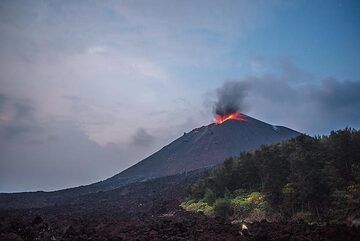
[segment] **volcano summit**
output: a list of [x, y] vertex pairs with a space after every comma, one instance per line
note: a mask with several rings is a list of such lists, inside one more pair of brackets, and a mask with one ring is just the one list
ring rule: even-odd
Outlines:
[[231, 116], [220, 120], [217, 118], [215, 123], [195, 129], [177, 139], [157, 152], [118, 174], [97, 184], [111, 189], [131, 182], [142, 181], [153, 178], [181, 173], [203, 168], [214, 166], [223, 162], [227, 157], [238, 156], [241, 152], [255, 149], [265, 144], [271, 144], [275, 143], [298, 136], [300, 133], [291, 129], [281, 126], [274, 126], [245, 115], [236, 113]]

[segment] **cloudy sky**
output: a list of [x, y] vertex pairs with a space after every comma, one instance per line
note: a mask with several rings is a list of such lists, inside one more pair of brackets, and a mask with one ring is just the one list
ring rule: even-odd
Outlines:
[[225, 85], [246, 86], [241, 92], [242, 109], [244, 113], [272, 124], [283, 125], [311, 135], [324, 134], [331, 130], [348, 126], [360, 128], [360, 1], [279, 1], [173, 0], [85, 1], [32, 1], [2, 0], [0, 7], [0, 192], [50, 190], [86, 184], [110, 177], [140, 160], [191, 129], [211, 123], [213, 119], [213, 108], [217, 90]]

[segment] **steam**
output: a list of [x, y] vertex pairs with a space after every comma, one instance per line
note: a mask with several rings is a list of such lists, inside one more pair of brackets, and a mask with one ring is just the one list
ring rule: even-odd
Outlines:
[[219, 116], [223, 116], [228, 115], [232, 113], [245, 111], [246, 107], [244, 101], [249, 89], [249, 85], [247, 82], [239, 81], [227, 81], [219, 88], [218, 88], [216, 92], [217, 96], [217, 100], [214, 104], [213, 110], [215, 115]]

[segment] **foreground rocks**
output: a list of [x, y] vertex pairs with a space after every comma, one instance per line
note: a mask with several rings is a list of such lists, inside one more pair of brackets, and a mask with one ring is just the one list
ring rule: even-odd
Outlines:
[[199, 213], [190, 213], [183, 210], [179, 207], [180, 202], [186, 197], [186, 189], [187, 185], [197, 179], [197, 176], [190, 176], [181, 175], [172, 177], [158, 179], [147, 182], [135, 184], [111, 191], [82, 196], [65, 203], [59, 203], [51, 207], [36, 209], [10, 210], [0, 212], [0, 241], [13, 240], [42, 240], [51, 241], [60, 240], [83, 241], [87, 240], [98, 241], [117, 241], [124, 240], [128, 241], [185, 240], [283, 240], [360, 240], [360, 232], [358, 228], [352, 228], [345, 225], [339, 225], [311, 226], [304, 223], [278, 223], [258, 222], [246, 225], [247, 229], [239, 225], [234, 225], [225, 220], [218, 218], [211, 218]]
[[131, 241], [140, 240], [150, 240], [154, 241], [159, 240], [225, 240], [317, 240], [360, 240], [360, 234], [358, 229], [348, 227], [344, 225], [320, 226], [311, 226], [304, 224], [285, 224], [262, 222], [248, 224], [248, 229], [244, 230], [239, 226], [231, 224], [221, 219], [209, 218], [201, 214], [188, 213], [184, 211], [180, 211], [161, 217], [135, 217], [130, 219], [114, 218], [87, 218], [83, 217], [75, 219], [70, 218], [57, 223], [50, 224], [45, 222], [34, 224], [25, 220], [1, 220], [0, 240], [71, 240], [75, 241], [86, 240], [93, 240], [100, 241], [104, 240], [114, 241], [127, 240]]

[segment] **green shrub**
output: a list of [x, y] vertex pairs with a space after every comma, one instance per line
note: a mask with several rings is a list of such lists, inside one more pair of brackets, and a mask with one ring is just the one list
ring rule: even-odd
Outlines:
[[213, 205], [216, 200], [216, 196], [214, 192], [210, 189], [207, 189], [204, 196], [204, 200], [207, 204], [212, 205]]
[[207, 215], [213, 215], [214, 211], [212, 206], [208, 205], [207, 203], [203, 201], [190, 200], [180, 204], [180, 206], [186, 210], [186, 211], [195, 212], [202, 212]]
[[349, 214], [353, 208], [352, 202], [353, 198], [353, 197], [349, 191], [343, 191], [335, 190], [331, 197], [332, 199], [331, 205], [332, 208], [330, 214], [330, 218], [334, 221], [340, 221], [346, 219], [346, 218]]
[[252, 206], [256, 206], [263, 202], [264, 200], [264, 199], [263, 195], [259, 192], [252, 192], [251, 194], [246, 197], [246, 201], [252, 205]]
[[246, 213], [246, 212], [250, 211], [250, 207], [251, 208], [249, 203], [244, 196], [238, 196], [233, 199], [231, 199], [230, 203], [235, 213], [238, 214]]
[[267, 205], [263, 195], [261, 193], [257, 192], [253, 192], [247, 195], [245, 193], [241, 194], [230, 200], [230, 204], [236, 216], [243, 216], [249, 213], [254, 210], [265, 211]]
[[226, 199], [222, 198], [223, 199], [217, 199], [214, 204], [214, 212], [215, 216], [217, 216], [225, 218], [231, 215], [232, 213], [231, 204], [230, 206], [230, 201]]

